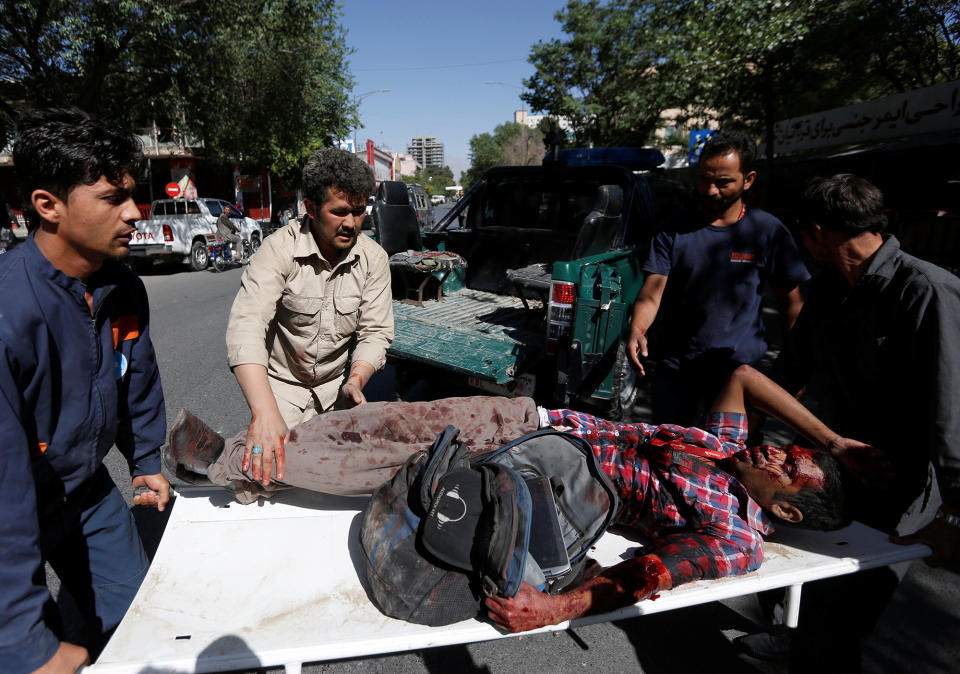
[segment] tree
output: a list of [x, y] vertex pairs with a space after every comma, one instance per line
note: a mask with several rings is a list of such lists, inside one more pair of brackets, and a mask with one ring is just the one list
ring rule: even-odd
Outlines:
[[401, 176], [402, 181], [409, 184], [421, 184], [430, 195], [441, 194], [445, 194], [445, 187], [454, 185], [454, 177], [452, 169], [448, 166], [442, 166], [430, 165], [419, 170], [412, 176]]
[[895, 91], [902, 92], [960, 79], [960, 5], [954, 0], [876, 0], [865, 4], [866, 10], [863, 21], [869, 27], [853, 36], [861, 43], [860, 50], [869, 48], [871, 56], [871, 71], [892, 86]]
[[669, 107], [670, 92], [668, 86], [656, 86], [666, 75], [656, 67], [662, 63], [655, 26], [648, 18], [647, 3], [632, 3], [619, 0], [604, 4], [597, 0], [572, 0], [555, 16], [571, 39], [537, 43], [532, 49], [530, 61], [536, 68], [535, 74], [523, 84], [530, 90], [521, 96], [532, 109], [547, 112], [552, 116], [565, 118], [571, 123], [576, 145], [640, 145], [646, 141], [657, 125], [661, 111]]
[[[191, 103], [203, 134], [223, 155], [246, 160], [254, 166], [270, 168], [288, 179], [296, 179], [300, 166], [312, 152], [347, 134], [356, 121], [355, 110], [349, 98], [352, 82], [346, 62], [347, 52], [342, 28], [338, 24], [339, 4], [333, 0], [316, 1], [300, 0], [233, 0], [241, 6], [253, 9], [226, 22], [223, 30], [217, 31], [215, 45], [204, 62], [208, 70], [204, 77], [191, 79], [185, 88], [185, 96]], [[226, 86], [215, 86], [221, 80]]]
[[523, 125], [512, 122], [508, 122], [497, 126], [492, 134], [484, 133], [472, 136], [470, 142], [471, 167], [461, 177], [465, 189], [478, 180], [489, 168], [499, 165], [539, 165], [543, 155], [543, 133], [538, 129], [531, 129]]
[[960, 10], [954, 0], [710, 0], [612, 0], [608, 2], [572, 0], [556, 15], [570, 39], [535, 44], [529, 57], [537, 72], [524, 84], [531, 90], [523, 96], [532, 108], [571, 119], [578, 144], [639, 144], [649, 141], [665, 110], [679, 111], [680, 119], [707, 116], [762, 132], [773, 149], [773, 124], [778, 120], [960, 77]]
[[139, 128], [157, 125], [172, 129], [178, 137], [199, 139], [224, 157], [276, 171], [288, 178], [311, 151], [347, 133], [355, 121], [355, 109], [348, 98], [352, 80], [346, 65], [347, 52], [339, 23], [339, 4], [334, 0], [99, 0], [0, 0], [0, 69], [18, 85], [0, 90], [0, 108], [9, 118], [18, 106], [73, 104], [118, 125]]

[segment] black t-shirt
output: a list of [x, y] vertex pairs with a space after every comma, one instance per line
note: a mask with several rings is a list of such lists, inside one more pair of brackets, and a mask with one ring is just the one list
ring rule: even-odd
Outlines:
[[759, 209], [748, 209], [743, 218], [732, 225], [721, 227], [704, 224], [701, 213], [687, 212], [672, 219], [654, 237], [647, 260], [643, 266], [645, 272], [669, 276], [655, 325], [661, 358], [667, 366], [674, 367], [712, 349], [728, 351], [731, 360], [752, 364], [764, 355], [766, 348], [760, 310], [764, 284], [768, 283], [774, 287], [792, 289], [810, 277], [792, 235], [777, 218]]

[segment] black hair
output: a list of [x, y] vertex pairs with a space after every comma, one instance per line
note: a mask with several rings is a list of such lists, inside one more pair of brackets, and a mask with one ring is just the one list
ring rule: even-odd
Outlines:
[[[828, 531], [839, 529], [848, 525], [852, 520], [847, 512], [839, 464], [834, 456], [824, 451], [814, 451], [813, 456], [814, 462], [819, 466], [824, 476], [823, 487], [806, 487], [795, 493], [776, 492], [773, 499], [785, 501], [800, 510], [804, 519], [794, 525], [800, 528]], [[777, 520], [784, 524], [791, 524], [782, 520]]]
[[304, 196], [318, 205], [330, 200], [329, 188], [334, 187], [352, 197], [361, 197], [365, 199], [376, 188], [372, 169], [357, 156], [349, 152], [335, 148], [324, 148], [313, 154], [308, 160], [303, 170], [302, 177]]
[[732, 130], [723, 130], [709, 138], [703, 147], [700, 157], [700, 162], [710, 157], [722, 156], [734, 151], [739, 157], [741, 173], [745, 175], [755, 169], [756, 153], [756, 143], [751, 136], [743, 132]]
[[799, 210], [801, 227], [808, 232], [814, 222], [823, 228], [855, 235], [867, 231], [877, 233], [884, 231], [887, 225], [887, 218], [884, 212], [884, 201], [882, 192], [868, 181], [852, 174], [838, 174], [828, 178], [815, 178], [808, 182], [802, 193]]
[[125, 173], [137, 178], [143, 158], [142, 143], [132, 132], [113, 128], [79, 109], [71, 107], [38, 109], [24, 112], [17, 118], [13, 150], [13, 156], [25, 213], [35, 227], [40, 222], [32, 206], [32, 193], [38, 189], [46, 190], [66, 201], [73, 188], [81, 184], [90, 185], [97, 182], [102, 176], [115, 185], [121, 184]]

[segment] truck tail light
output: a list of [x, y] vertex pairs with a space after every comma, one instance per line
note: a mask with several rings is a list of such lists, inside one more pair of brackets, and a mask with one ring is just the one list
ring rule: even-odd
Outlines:
[[551, 291], [548, 314], [547, 339], [548, 350], [555, 350], [557, 340], [564, 337], [570, 337], [574, 313], [576, 293], [574, 283], [562, 281], [553, 281]]
[[164, 242], [173, 242], [174, 239], [171, 226], [164, 223], [163, 228], [163, 234]]
[[554, 281], [552, 285], [551, 299], [553, 303], [571, 305], [575, 303], [575, 288], [573, 283], [568, 282]]

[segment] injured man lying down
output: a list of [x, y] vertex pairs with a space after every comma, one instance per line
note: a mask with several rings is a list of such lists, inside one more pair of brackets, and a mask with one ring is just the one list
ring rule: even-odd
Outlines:
[[[528, 398], [469, 397], [423, 402], [370, 403], [321, 415], [291, 429], [286, 442], [275, 448], [250, 447], [242, 433], [226, 441], [185, 410], [173, 428], [163, 459], [169, 471], [182, 480], [232, 487], [239, 502], [249, 502], [276, 489], [295, 487], [338, 495], [368, 495], [397, 471], [413, 453], [427, 449], [448, 424], [460, 428], [460, 439], [474, 455], [489, 452], [522, 435], [549, 425], [586, 439], [621, 499], [613, 524], [635, 531], [648, 542], [633, 558], [601, 571], [595, 568], [559, 594], [545, 594], [524, 583], [515, 597], [488, 596], [485, 609], [495, 624], [511, 632], [523, 631], [625, 606], [686, 582], [747, 573], [761, 566], [764, 540], [775, 522], [829, 531], [846, 525], [839, 464], [859, 478], [877, 462], [873, 447], [836, 435], [788, 393], [747, 365], [736, 370], [719, 394], [702, 428], [612, 422], [571, 410], [544, 410]], [[795, 445], [746, 447], [747, 406], [778, 418], [807, 439], [813, 450]]]

